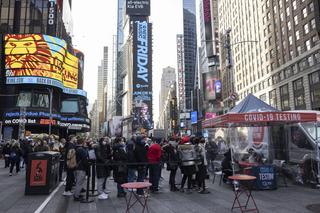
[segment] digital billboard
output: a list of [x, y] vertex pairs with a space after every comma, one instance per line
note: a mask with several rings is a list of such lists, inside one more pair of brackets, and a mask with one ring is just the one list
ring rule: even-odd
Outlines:
[[131, 15], [138, 16], [136, 15], [143, 16], [149, 16], [150, 14], [150, 0], [126, 0], [126, 13], [127, 15]]
[[[5, 72], [7, 84], [39, 84], [50, 85], [62, 88], [64, 90], [77, 90], [78, 82], [78, 58], [67, 51], [67, 45], [65, 41], [55, 37], [39, 34], [7, 34], [5, 37]], [[71, 91], [74, 93], [83, 93], [81, 92]]]
[[222, 95], [222, 89], [221, 80], [217, 79], [216, 78], [214, 74], [215, 73], [209, 72], [203, 74], [204, 95], [205, 100], [213, 100], [220, 99]]
[[212, 29], [211, 12], [211, 7], [210, 0], [203, 0], [203, 9], [204, 19], [205, 31], [206, 49], [207, 57], [212, 57], [213, 55], [213, 44], [212, 40], [213, 38], [212, 33]]
[[149, 130], [153, 128], [152, 107], [152, 37], [151, 32], [152, 25], [145, 19], [137, 18], [133, 20], [133, 95], [134, 111], [133, 130], [138, 130], [144, 129]]
[[197, 111], [193, 111], [192, 113], [191, 111], [191, 124], [196, 124], [198, 120], [198, 119], [197, 115], [198, 117]]

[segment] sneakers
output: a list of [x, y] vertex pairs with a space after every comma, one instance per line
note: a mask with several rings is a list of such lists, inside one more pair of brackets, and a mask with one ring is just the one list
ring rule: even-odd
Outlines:
[[99, 194], [98, 199], [105, 200], [103, 199], [108, 199], [108, 194], [104, 193], [100, 194], [100, 196]]
[[63, 194], [63, 196], [72, 196], [74, 194], [70, 191], [64, 191]]

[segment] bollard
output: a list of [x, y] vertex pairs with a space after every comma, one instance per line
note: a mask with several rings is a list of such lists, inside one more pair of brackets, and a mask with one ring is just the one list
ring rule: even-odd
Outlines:
[[90, 182], [90, 175], [91, 177], [90, 172], [90, 168], [92, 167], [92, 163], [90, 161], [89, 164], [89, 168], [87, 170], [87, 178], [86, 193], [85, 200], [82, 200], [79, 202], [84, 203], [90, 203], [94, 201], [93, 199], [89, 199]]
[[95, 189], [96, 183], [96, 162], [94, 161], [92, 161], [92, 165], [91, 170], [92, 171], [91, 175], [92, 173], [91, 178], [91, 195], [89, 196], [93, 197], [98, 196], [98, 193], [94, 193], [98, 191]]

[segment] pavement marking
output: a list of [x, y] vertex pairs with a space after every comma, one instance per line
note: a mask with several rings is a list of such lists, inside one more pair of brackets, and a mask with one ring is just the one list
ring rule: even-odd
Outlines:
[[46, 206], [49, 202], [54, 196], [63, 184], [65, 182], [61, 182], [58, 186], [46, 199], [38, 208], [34, 213], [41, 213]]

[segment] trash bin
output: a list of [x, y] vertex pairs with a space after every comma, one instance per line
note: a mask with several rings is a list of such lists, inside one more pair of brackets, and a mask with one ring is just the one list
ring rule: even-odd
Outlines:
[[46, 152], [37, 152], [29, 154], [26, 176], [25, 195], [38, 194], [48, 194], [52, 192], [57, 186], [59, 182], [59, 166], [60, 152], [54, 152], [48, 151]]

